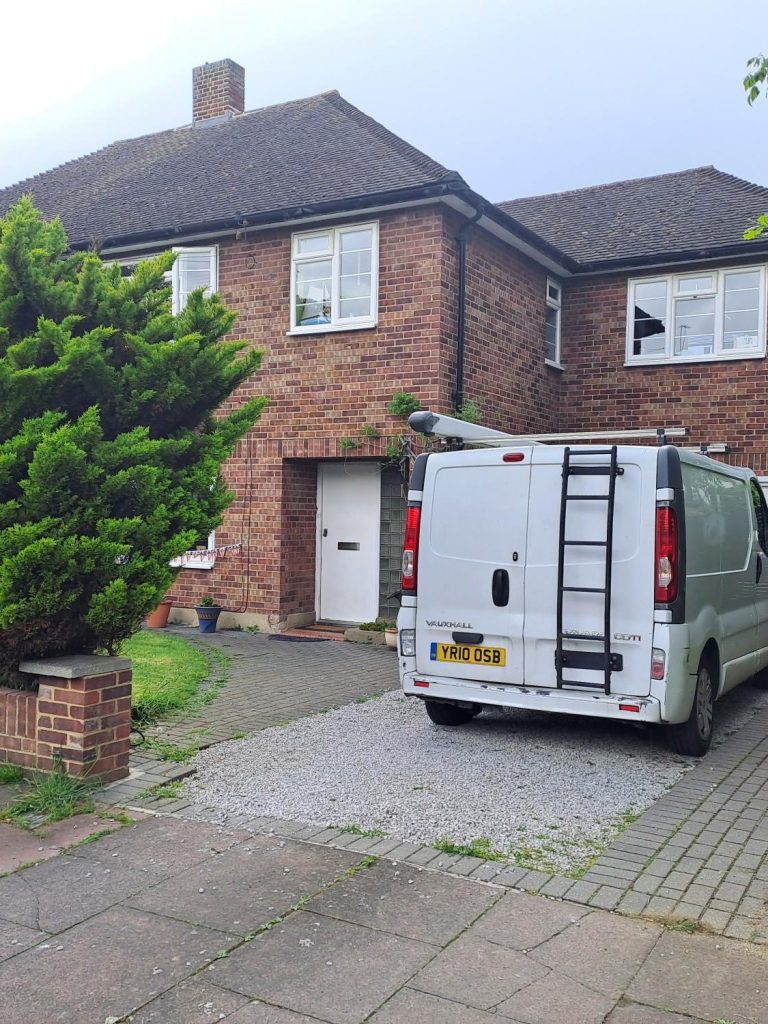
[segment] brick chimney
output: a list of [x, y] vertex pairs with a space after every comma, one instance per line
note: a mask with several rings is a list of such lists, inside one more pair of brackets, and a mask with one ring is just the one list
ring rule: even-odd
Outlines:
[[244, 68], [228, 58], [212, 63], [208, 63], [193, 69], [193, 124], [209, 122], [213, 119], [221, 120], [229, 118], [244, 111]]

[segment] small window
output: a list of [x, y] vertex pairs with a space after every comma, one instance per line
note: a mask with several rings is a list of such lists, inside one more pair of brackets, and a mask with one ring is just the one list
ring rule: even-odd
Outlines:
[[768, 554], [768, 511], [763, 493], [757, 482], [753, 479], [750, 486], [752, 502], [754, 510], [759, 543], [763, 553]]
[[291, 282], [291, 330], [306, 333], [357, 327], [374, 327], [377, 317], [378, 267], [378, 232], [376, 224], [365, 224], [294, 235]]
[[561, 288], [559, 284], [551, 279], [547, 279], [544, 349], [545, 361], [560, 366], [561, 330]]
[[184, 248], [175, 249], [177, 256], [171, 272], [172, 292], [172, 310], [174, 314], [180, 313], [186, 306], [189, 295], [196, 290], [202, 288], [207, 296], [218, 290], [217, 269], [217, 247]]
[[630, 362], [688, 361], [765, 355], [765, 267], [754, 267], [631, 281], [629, 287], [627, 357]]
[[183, 553], [179, 558], [174, 559], [169, 563], [173, 567], [178, 567], [209, 570], [214, 568], [216, 559], [215, 531], [206, 537], [202, 537], [193, 548]]

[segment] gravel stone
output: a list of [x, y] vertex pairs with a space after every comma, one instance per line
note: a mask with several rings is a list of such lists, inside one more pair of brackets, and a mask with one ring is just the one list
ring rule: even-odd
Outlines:
[[[615, 836], [621, 814], [631, 807], [635, 813], [649, 806], [692, 766], [692, 761], [666, 750], [655, 733], [600, 720], [521, 711], [488, 710], [461, 728], [437, 727], [429, 721], [420, 702], [395, 691], [374, 700], [295, 721], [287, 726], [263, 730], [249, 739], [218, 744], [200, 752], [193, 761], [198, 774], [186, 783], [185, 798], [227, 814], [277, 817], [320, 826], [355, 825], [364, 830], [380, 830], [396, 840], [429, 844], [443, 838], [461, 846], [486, 836], [495, 850], [538, 856], [547, 870], [567, 871], [584, 862]], [[768, 701], [768, 694], [744, 686], [718, 704], [720, 736], [727, 735]]]

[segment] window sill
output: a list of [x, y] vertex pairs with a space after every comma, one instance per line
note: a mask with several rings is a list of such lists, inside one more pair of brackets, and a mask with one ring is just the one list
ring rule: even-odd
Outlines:
[[545, 365], [562, 372], [565, 372], [565, 368], [561, 363], [545, 358]]
[[668, 358], [626, 359], [624, 363], [625, 368], [636, 367], [650, 367], [714, 363], [735, 361], [764, 359], [766, 354], [765, 349], [759, 351], [747, 352], [748, 351], [730, 354], [719, 354], [715, 356], [701, 356]]
[[295, 328], [286, 332], [286, 336], [291, 336], [345, 332], [357, 330], [369, 330], [377, 327], [377, 321], [373, 320], [365, 323], [337, 324], [338, 325], [314, 325], [310, 327], [299, 328]]
[[169, 563], [171, 567], [177, 568], [201, 570], [212, 570], [215, 566], [215, 559], [189, 559], [179, 558], [173, 560]]

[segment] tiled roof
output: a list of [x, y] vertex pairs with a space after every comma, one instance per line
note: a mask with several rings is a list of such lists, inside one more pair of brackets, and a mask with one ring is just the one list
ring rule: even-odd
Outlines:
[[499, 207], [562, 252], [574, 259], [586, 269], [613, 263], [648, 263], [678, 256], [694, 258], [699, 253], [716, 255], [721, 251], [755, 248], [755, 243], [744, 243], [742, 234], [758, 215], [768, 212], [768, 189], [707, 166], [674, 173], [619, 182], [566, 192], [531, 197], [498, 203]]
[[369, 196], [410, 190], [443, 182], [463, 187], [461, 178], [399, 138], [333, 92], [244, 113], [228, 121], [179, 128], [117, 143], [0, 191], [0, 214], [27, 191], [46, 216], [60, 215], [73, 244], [98, 243], [131, 237], [168, 239], [188, 229], [266, 215], [316, 204], [340, 204]]

